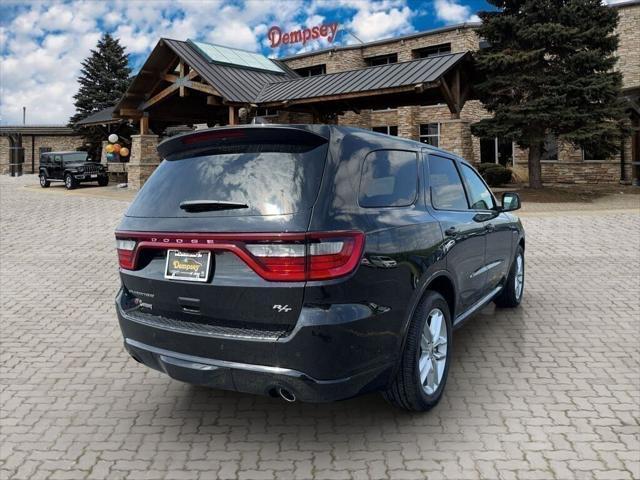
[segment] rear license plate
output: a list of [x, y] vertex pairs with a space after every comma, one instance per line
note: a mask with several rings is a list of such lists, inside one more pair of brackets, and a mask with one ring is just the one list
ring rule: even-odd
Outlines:
[[166, 279], [179, 280], [198, 282], [206, 282], [209, 276], [211, 256], [211, 252], [207, 251], [183, 251], [172, 249], [167, 251], [167, 256], [164, 276]]
[[91, 178], [97, 178], [98, 175], [96, 174], [91, 174]]

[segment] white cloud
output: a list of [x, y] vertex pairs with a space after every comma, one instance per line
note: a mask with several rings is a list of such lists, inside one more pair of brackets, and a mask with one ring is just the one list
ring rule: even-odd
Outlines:
[[474, 22], [481, 21], [477, 15], [471, 13], [471, 7], [457, 3], [456, 0], [435, 0], [434, 5], [437, 18], [447, 23], [455, 23]]
[[406, 6], [401, 8], [394, 8], [385, 11], [359, 10], [349, 25], [355, 35], [360, 39], [365, 42], [387, 37], [397, 34], [409, 33], [414, 30], [410, 22], [411, 14], [411, 9]]

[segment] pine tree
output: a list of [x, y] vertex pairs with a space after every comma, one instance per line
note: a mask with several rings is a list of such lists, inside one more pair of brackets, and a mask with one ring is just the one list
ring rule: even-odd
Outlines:
[[540, 162], [545, 138], [549, 133], [567, 141], [576, 147], [588, 149], [605, 157], [613, 154], [620, 148], [620, 137], [626, 133], [626, 117], [620, 94], [623, 76], [614, 70], [618, 40], [614, 32], [618, 21], [617, 10], [602, 4], [601, 0], [487, 0], [499, 10], [481, 13], [482, 24], [477, 34], [489, 43], [489, 47], [478, 52], [475, 56], [479, 77], [475, 90], [483, 104], [494, 115], [471, 126], [473, 134], [480, 137], [504, 137], [514, 140], [520, 147], [529, 149], [528, 161], [530, 187], [542, 188]]
[[70, 124], [91, 143], [93, 148], [98, 148], [105, 134], [101, 129], [93, 127], [75, 128], [74, 123], [98, 111], [112, 106], [118, 102], [128, 87], [131, 70], [128, 64], [128, 57], [123, 46], [113, 37], [109, 33], [105, 33], [98, 42], [96, 47], [82, 63], [81, 73], [78, 79], [80, 86], [79, 90], [74, 96], [76, 112], [70, 119]]

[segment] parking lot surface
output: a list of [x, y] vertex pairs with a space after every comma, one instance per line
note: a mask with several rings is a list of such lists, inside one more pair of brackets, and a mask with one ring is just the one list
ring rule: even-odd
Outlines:
[[0, 178], [0, 332], [1, 336], [0, 478], [31, 479], [138, 479], [233, 479], [370, 479], [640, 479], [640, 210], [637, 197], [595, 210], [586, 205], [526, 210], [523, 219], [527, 233], [527, 278], [523, 305], [517, 310], [496, 310], [490, 306], [454, 334], [453, 361], [444, 398], [438, 407], [427, 414], [411, 414], [393, 409], [378, 394], [331, 404], [288, 404], [280, 400], [212, 390], [179, 383], [130, 359], [123, 348], [113, 305], [118, 279], [113, 231], [128, 202], [115, 198], [64, 193], [58, 185], [44, 191], [23, 186], [36, 184], [36, 177]]

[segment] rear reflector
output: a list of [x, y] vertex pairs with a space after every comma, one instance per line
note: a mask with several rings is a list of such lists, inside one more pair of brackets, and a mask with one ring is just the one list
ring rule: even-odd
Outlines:
[[180, 234], [129, 232], [116, 232], [119, 259], [121, 268], [131, 270], [136, 269], [136, 261], [142, 249], [164, 249], [177, 248], [183, 250], [227, 250], [237, 255], [259, 275], [268, 281], [286, 281], [291, 282], [311, 280], [325, 280], [342, 277], [351, 273], [359, 263], [364, 245], [364, 233], [355, 231], [342, 231], [338, 232], [322, 232], [279, 234]]

